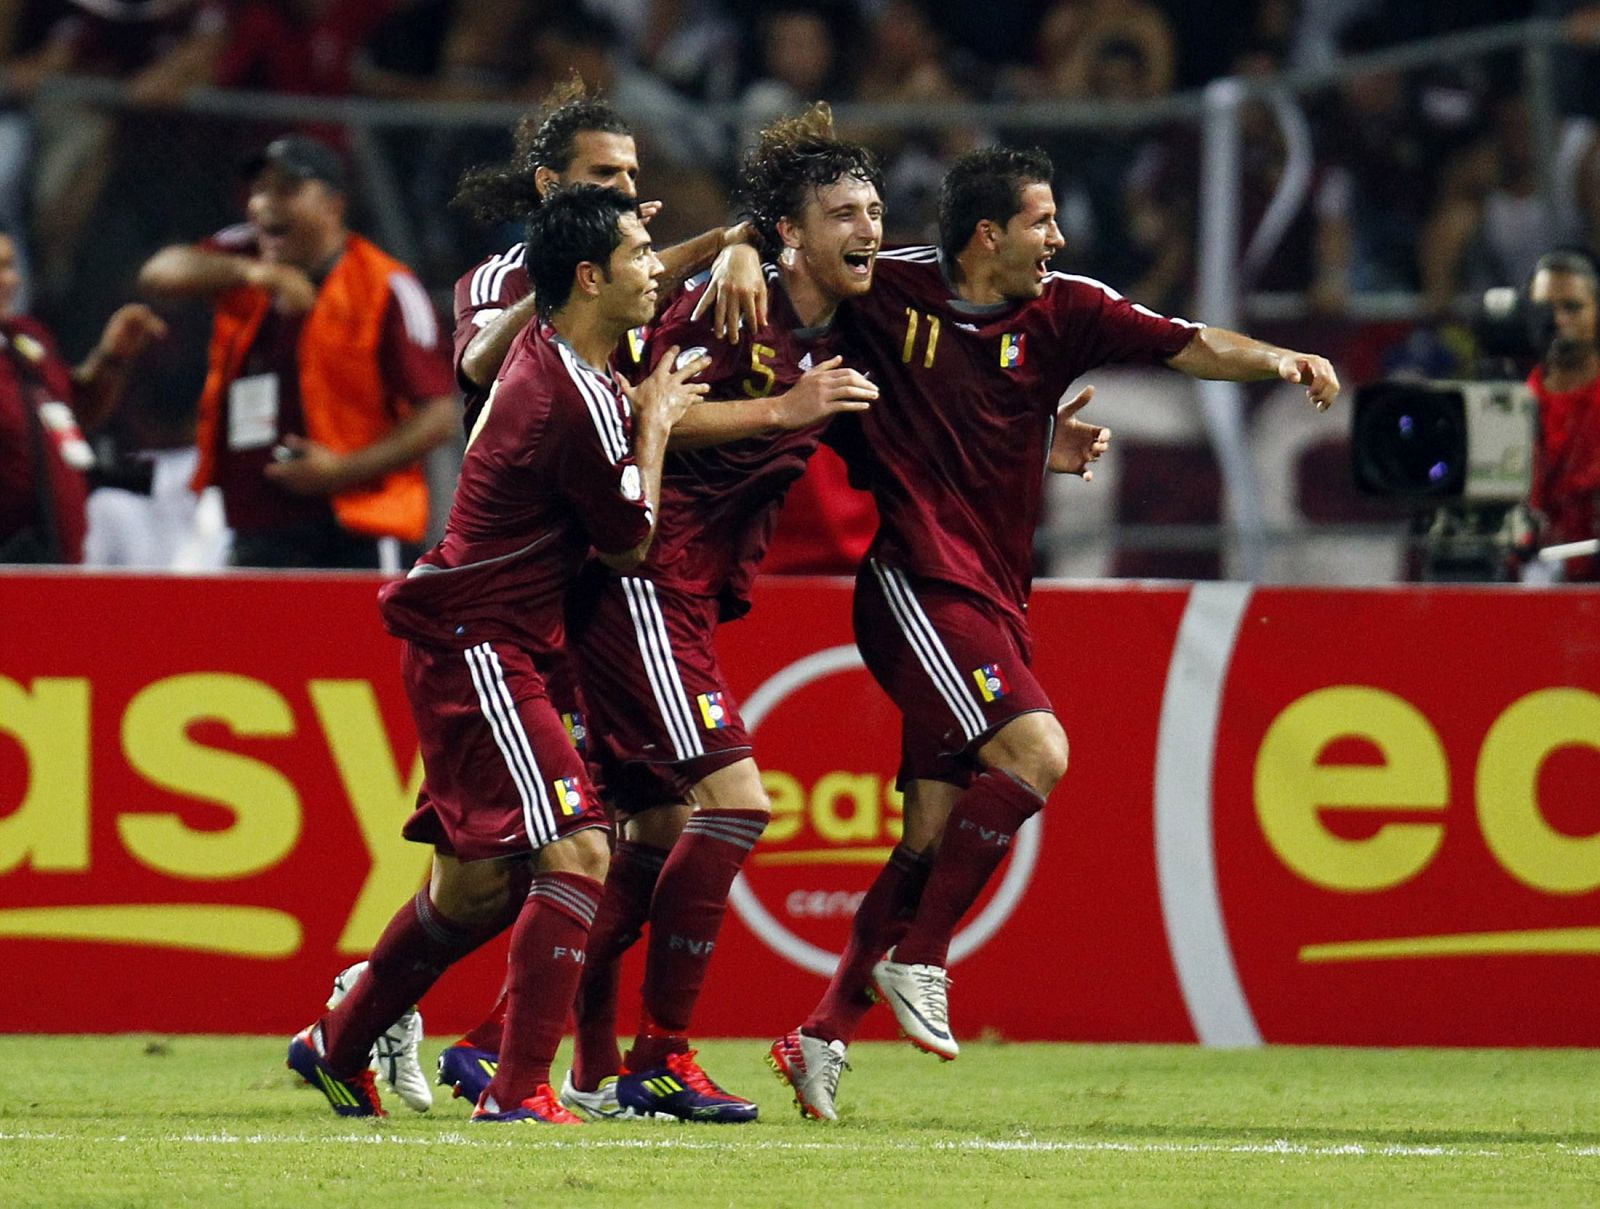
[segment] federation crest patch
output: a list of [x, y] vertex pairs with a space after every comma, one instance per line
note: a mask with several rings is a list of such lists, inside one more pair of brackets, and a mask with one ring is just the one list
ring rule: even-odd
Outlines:
[[724, 694], [721, 692], [701, 693], [696, 700], [702, 720], [706, 729], [710, 730], [721, 729], [729, 725], [727, 710], [724, 704]]
[[586, 751], [587, 732], [583, 714], [575, 711], [570, 713], [565, 713], [561, 715], [564, 727], [575, 749], [581, 753]]
[[1007, 333], [1002, 336], [1000, 347], [1000, 364], [1003, 369], [1016, 369], [1023, 365], [1025, 357], [1025, 333]]
[[643, 498], [642, 483], [642, 475], [637, 465], [631, 464], [624, 467], [620, 478], [619, 489], [624, 498], [635, 503]]
[[555, 801], [562, 813], [567, 816], [573, 816], [582, 813], [584, 809], [583, 797], [578, 779], [573, 777], [557, 778], [551, 783], [555, 796]]
[[680, 352], [674, 362], [673, 369], [676, 371], [693, 362], [708, 355], [709, 350], [704, 347], [693, 347]]
[[1009, 686], [999, 665], [989, 664], [974, 670], [972, 676], [984, 701], [989, 702], [997, 701], [1008, 694]]

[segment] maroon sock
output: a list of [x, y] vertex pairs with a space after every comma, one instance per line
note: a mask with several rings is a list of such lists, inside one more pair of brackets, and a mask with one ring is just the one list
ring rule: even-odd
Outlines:
[[504, 925], [493, 924], [483, 929], [469, 929], [445, 917], [436, 909], [424, 887], [394, 915], [370, 955], [366, 969], [343, 999], [320, 1021], [327, 1063], [338, 1073], [354, 1072], [366, 1067], [375, 1040], [423, 995], [449, 966], [497, 934]]
[[687, 1050], [686, 1034], [725, 913], [729, 889], [766, 825], [769, 813], [757, 810], [701, 810], [690, 818], [663, 866], [651, 904], [641, 1026], [633, 1048], [623, 1062], [629, 1070], [637, 1072], [660, 1066], [667, 1054]]
[[[459, 1043], [495, 1053], [500, 1049], [506, 1013], [507, 993], [504, 985], [495, 1004], [486, 1018], [462, 1036]], [[515, 923], [531, 885], [533, 871], [532, 862], [521, 862], [512, 870], [506, 910], [503, 916], [495, 925], [497, 932]]]
[[949, 942], [961, 918], [974, 904], [992, 874], [1009, 851], [1015, 833], [1045, 802], [1034, 789], [1002, 771], [991, 769], [978, 776], [954, 805], [948, 820], [922, 898], [909, 929], [895, 947], [896, 962], [946, 966]]
[[509, 958], [507, 1014], [498, 1067], [487, 1092], [502, 1112], [510, 1110], [537, 1094], [540, 1085], [549, 1083], [551, 1063], [561, 1038], [581, 972], [585, 942], [601, 896], [601, 883], [590, 877], [570, 872], [538, 872], [513, 932]]
[[848, 943], [824, 995], [800, 1028], [808, 1035], [829, 1041], [837, 1039], [848, 1043], [873, 1001], [866, 991], [872, 966], [902, 937], [910, 923], [927, 881], [933, 859], [903, 845], [897, 845], [856, 910]]
[[668, 854], [665, 850], [636, 842], [622, 841], [617, 844], [588, 943], [585, 961], [575, 1003], [576, 1026], [573, 1068], [573, 1084], [582, 1091], [594, 1091], [602, 1078], [618, 1074], [622, 1066], [616, 1027], [618, 983], [621, 957], [641, 936], [657, 881]]
[[477, 1025], [464, 1034], [458, 1043], [487, 1051], [498, 1053], [502, 1040], [508, 995], [504, 986], [489, 1015]]

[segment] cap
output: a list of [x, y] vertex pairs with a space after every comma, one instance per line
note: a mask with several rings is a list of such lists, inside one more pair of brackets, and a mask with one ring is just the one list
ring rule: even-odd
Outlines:
[[325, 143], [305, 135], [291, 134], [276, 139], [248, 159], [242, 168], [245, 180], [252, 180], [269, 166], [301, 179], [321, 181], [337, 192], [343, 193], [346, 188], [346, 170], [341, 156]]

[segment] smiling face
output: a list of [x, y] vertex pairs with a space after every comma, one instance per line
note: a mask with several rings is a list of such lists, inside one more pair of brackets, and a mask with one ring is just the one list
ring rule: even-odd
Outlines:
[[992, 285], [1002, 297], [1018, 301], [1041, 296], [1049, 261], [1066, 245], [1056, 221], [1056, 206], [1051, 187], [1047, 182], [1035, 182], [1023, 186], [1020, 192], [1020, 208], [1003, 227], [986, 220], [989, 246], [993, 259]]
[[267, 166], [251, 181], [247, 207], [248, 218], [259, 228], [262, 257], [269, 262], [289, 264], [312, 272], [323, 265], [343, 242], [345, 198], [320, 180], [306, 179], [275, 166]]
[[623, 214], [619, 222], [620, 242], [613, 251], [605, 271], [600, 277], [598, 297], [606, 315], [622, 332], [647, 323], [655, 314], [662, 263], [655, 254], [648, 231], [636, 214]]
[[778, 225], [786, 247], [794, 250], [793, 268], [807, 277], [822, 295], [834, 302], [865, 293], [870, 289], [875, 261], [883, 236], [883, 204], [874, 185], [855, 176], [843, 176], [830, 184], [811, 189], [798, 221], [785, 218]]

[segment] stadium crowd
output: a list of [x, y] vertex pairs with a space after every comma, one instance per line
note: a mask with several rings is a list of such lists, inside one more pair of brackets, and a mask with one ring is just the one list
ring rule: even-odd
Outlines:
[[[574, 71], [610, 98], [634, 125], [654, 196], [666, 202], [652, 229], [664, 245], [724, 220], [740, 148], [769, 119], [812, 99], [935, 106], [970, 101], [1138, 102], [1161, 98], [1228, 74], [1258, 79], [1428, 37], [1539, 15], [1563, 18], [1570, 41], [1555, 62], [1561, 111], [1555, 205], [1543, 197], [1521, 56], [1515, 51], [1418, 71], [1354, 75], [1299, 99], [1315, 161], [1303, 201], [1275, 219], [1276, 239], [1254, 240], [1292, 156], [1287, 128], [1264, 101], [1246, 107], [1239, 257], [1246, 290], [1290, 295], [1311, 323], [1341, 322], [1355, 297], [1402, 296], [1407, 320], [1349, 327], [1336, 351], [1358, 381], [1407, 363], [1446, 376], [1463, 364], [1459, 301], [1488, 285], [1525, 283], [1539, 254], [1561, 242], [1593, 243], [1600, 231], [1600, 99], [1582, 85], [1600, 54], [1600, 6], [1568, 0], [1469, 0], [1384, 6], [1374, 1], [1227, 0], [1202, 7], [1173, 0], [815, 0], [583, 0], [16, 0], [0, 5], [0, 229], [13, 236], [24, 284], [17, 306], [48, 324], [70, 357], [92, 349], [104, 317], [137, 296], [137, 271], [154, 250], [221, 230], [239, 215], [238, 165], [274, 135], [298, 131], [326, 139], [352, 162], [351, 227], [385, 241], [382, 193], [399, 200], [415, 246], [387, 247], [413, 268], [441, 311], [460, 270], [517, 238], [511, 225], [489, 230], [449, 204], [463, 170], [506, 156], [507, 123], [357, 127], [180, 108], [205, 89], [342, 100], [499, 102], [529, 107]], [[954, 155], [991, 142], [1042, 145], [1055, 162], [1066, 244], [1055, 267], [1096, 277], [1163, 313], [1195, 312], [1199, 132], [1192, 120], [1039, 132], [938, 122], [925, 129], [841, 129], [873, 149], [885, 163], [886, 243], [929, 239], [938, 182]], [[191, 441], [210, 317], [199, 307], [162, 307], [173, 334], [146, 352], [119, 408], [93, 439], [103, 451], [169, 449]], [[119, 82], [120, 103], [91, 105], [52, 84], [69, 76]], [[1209, 573], [1170, 561], [1125, 572]], [[1271, 332], [1288, 343], [1305, 340], [1304, 325]]]

